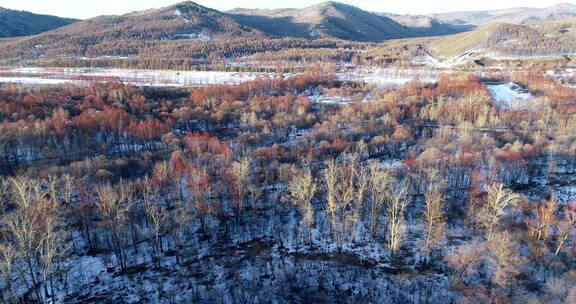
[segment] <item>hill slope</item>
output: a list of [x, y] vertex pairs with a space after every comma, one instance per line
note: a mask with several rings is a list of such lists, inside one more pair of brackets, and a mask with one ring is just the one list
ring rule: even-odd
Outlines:
[[433, 55], [443, 59], [459, 56], [474, 54], [494, 58], [502, 58], [540, 56], [558, 56], [576, 54], [576, 20], [537, 24], [533, 25], [517, 25], [502, 23], [498, 23], [485, 26], [473, 31], [434, 39], [428, 44], [428, 48]]
[[523, 7], [500, 10], [478, 11], [468, 12], [454, 12], [430, 15], [440, 21], [459, 26], [480, 26], [500, 22], [504, 22], [514, 24], [525, 25], [537, 23], [557, 21], [576, 18], [576, 5], [567, 3], [565, 3], [543, 8], [527, 8]]
[[48, 31], [74, 23], [78, 20], [46, 15], [41, 15], [23, 11], [19, 11], [2, 8], [0, 6], [0, 38], [24, 36], [37, 34]]
[[404, 26], [409, 28], [412, 32], [412, 37], [427, 37], [448, 35], [462, 32], [468, 30], [468, 27], [455, 26], [453, 25], [441, 22], [433, 17], [421, 15], [403, 15], [384, 13], [379, 13], [379, 15], [387, 17]]
[[120, 16], [102, 16], [82, 21], [48, 32], [34, 36], [11, 39], [0, 46], [0, 55], [12, 52], [21, 56], [60, 55], [80, 55], [93, 54], [128, 55], [125, 53], [138, 53], [139, 46], [161, 41], [185, 40], [198, 42], [222, 38], [242, 37], [247, 38], [261, 36], [259, 32], [239, 24], [227, 15], [212, 9], [201, 6], [192, 2], [185, 2], [169, 7], [132, 13]]
[[283, 36], [313, 38], [335, 38], [354, 41], [377, 42], [391, 39], [411, 37], [415, 34], [407, 27], [402, 25], [387, 17], [365, 11], [356, 7], [335, 2], [327, 2], [302, 9], [286, 9], [268, 10], [238, 9], [228, 12], [237, 22], [275, 36]]

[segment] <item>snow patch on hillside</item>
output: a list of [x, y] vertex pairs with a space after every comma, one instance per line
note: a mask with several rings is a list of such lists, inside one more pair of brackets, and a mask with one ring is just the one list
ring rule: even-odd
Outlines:
[[201, 32], [192, 32], [194, 33], [180, 34], [175, 34], [170, 38], [177, 40], [196, 40], [205, 41], [212, 40], [213, 38]]
[[419, 55], [412, 58], [412, 64], [419, 65], [424, 65], [429, 67], [438, 68], [448, 68], [452, 67], [452, 65], [446, 62], [442, 62], [436, 58], [427, 53], [424, 53]]

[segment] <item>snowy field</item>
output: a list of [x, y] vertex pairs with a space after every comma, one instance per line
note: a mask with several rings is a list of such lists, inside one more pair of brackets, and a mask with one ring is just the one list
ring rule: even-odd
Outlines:
[[192, 87], [218, 84], [235, 85], [261, 77], [275, 77], [280, 75], [287, 78], [294, 74], [261, 73], [251, 72], [217, 72], [195, 71], [151, 70], [102, 69], [74, 68], [0, 68], [0, 83], [46, 84], [51, 85], [68, 83], [77, 84], [84, 84], [92, 82], [110, 82], [119, 81], [125, 83], [139, 86], [160, 87]]
[[344, 72], [342, 72], [337, 74], [337, 79], [341, 81], [345, 81], [362, 82], [374, 85], [380, 88], [399, 87], [416, 80], [426, 83], [435, 83], [440, 76], [441, 72], [427, 69], [409, 69], [387, 68], [359, 68]]
[[[161, 87], [194, 87], [218, 84], [229, 85], [235, 85], [261, 77], [273, 77], [282, 76], [286, 78], [295, 76], [291, 73], [239, 72], [195, 71], [152, 70], [105, 69], [99, 68], [0, 68], [0, 83], [12, 83], [58, 85], [67, 83], [83, 85], [92, 82], [112, 82], [119, 81], [124, 83], [138, 86]], [[368, 83], [381, 88], [398, 87], [415, 80], [427, 83], [435, 83], [440, 76], [441, 72], [427, 69], [393, 69], [371, 68], [358, 68], [336, 74], [339, 81], [348, 81]]]

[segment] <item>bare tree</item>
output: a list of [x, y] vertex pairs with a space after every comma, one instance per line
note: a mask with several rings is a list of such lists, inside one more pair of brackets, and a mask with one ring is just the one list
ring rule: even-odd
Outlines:
[[123, 247], [124, 249], [123, 225], [127, 220], [127, 216], [132, 207], [128, 197], [129, 193], [128, 186], [122, 179], [116, 188], [109, 184], [104, 184], [96, 187], [95, 191], [98, 198], [95, 205], [96, 208], [107, 228], [109, 234], [112, 240], [112, 247], [115, 253], [122, 271], [126, 269], [126, 264]]
[[443, 209], [445, 181], [441, 177], [437, 169], [431, 169], [426, 172], [426, 181], [424, 196], [424, 210], [423, 214], [426, 231], [426, 236], [424, 250], [428, 255], [433, 247], [441, 244], [444, 230], [444, 225], [445, 217]]
[[0, 175], [0, 214], [4, 212], [4, 208], [5, 206], [8, 202], [8, 196], [10, 188], [10, 180], [2, 177]]
[[508, 285], [512, 279], [519, 271], [518, 266], [521, 261], [519, 254], [519, 246], [517, 242], [511, 239], [507, 232], [499, 232], [494, 234], [492, 238], [487, 242], [487, 247], [491, 255], [487, 256], [491, 263], [493, 271], [492, 281], [499, 286], [504, 287]]
[[36, 195], [40, 192], [36, 190], [38, 183], [26, 177], [20, 176], [11, 179], [11, 189], [17, 208], [3, 218], [6, 234], [14, 245], [14, 248], [26, 267], [33, 284], [33, 290], [39, 303], [43, 301], [38, 287], [40, 283], [36, 273], [37, 259], [36, 249], [41, 245], [41, 237], [39, 233], [42, 213], [36, 212], [35, 207], [37, 200]]
[[62, 177], [62, 193], [64, 200], [67, 204], [71, 204], [74, 193], [75, 184], [76, 184], [74, 177], [68, 174], [64, 174]]
[[59, 181], [57, 177], [53, 175], [49, 175], [45, 181], [44, 183], [46, 187], [47, 190], [46, 190], [49, 195], [51, 200], [58, 201], [58, 185]]
[[324, 174], [327, 190], [327, 210], [331, 224], [332, 230], [332, 234], [336, 242], [338, 250], [341, 250], [343, 243], [352, 235], [356, 221], [358, 220], [355, 206], [359, 197], [357, 191], [357, 181], [356, 177], [357, 171], [357, 158], [354, 156], [348, 156], [346, 164], [336, 164], [333, 160], [327, 162]]
[[146, 215], [148, 219], [152, 226], [154, 233], [154, 238], [155, 260], [158, 268], [160, 266], [160, 256], [163, 251], [162, 241], [161, 236], [165, 232], [168, 213], [166, 209], [159, 205], [158, 201], [154, 200], [150, 200], [144, 204]]
[[537, 245], [537, 250], [536, 254], [542, 254], [543, 250], [546, 246], [548, 239], [552, 232], [552, 227], [558, 222], [558, 218], [555, 214], [558, 209], [558, 204], [557, 200], [554, 195], [549, 201], [541, 202], [536, 210], [536, 214], [534, 218], [529, 218], [526, 222], [531, 234], [534, 238]]
[[338, 207], [336, 202], [337, 182], [338, 177], [337, 174], [337, 169], [335, 161], [333, 159], [325, 162], [324, 178], [326, 189], [326, 204], [327, 212], [329, 219], [333, 236], [339, 245], [339, 241], [337, 231], [337, 225], [336, 220]]
[[206, 221], [210, 205], [209, 203], [211, 188], [210, 182], [207, 174], [191, 166], [188, 171], [188, 188], [190, 191], [190, 196], [193, 203], [194, 208], [196, 215], [200, 222], [203, 236], [207, 234]]
[[368, 192], [370, 180], [370, 175], [369, 170], [360, 163], [356, 154], [346, 155], [342, 164], [336, 164], [334, 160], [327, 161], [325, 164], [324, 177], [326, 188], [327, 213], [331, 224], [332, 234], [339, 250], [341, 250], [343, 243], [347, 241], [354, 241], [357, 234], [358, 227], [361, 220], [364, 207], [364, 203]]
[[509, 189], [505, 189], [502, 184], [488, 186], [487, 195], [485, 199], [484, 205], [480, 213], [480, 220], [487, 233], [486, 237], [489, 242], [491, 240], [496, 228], [500, 225], [501, 219], [505, 213], [507, 208], [516, 204], [520, 197]]
[[288, 184], [288, 189], [290, 193], [291, 202], [298, 208], [303, 216], [304, 221], [308, 231], [308, 238], [310, 245], [312, 242], [312, 229], [314, 225], [314, 214], [313, 199], [317, 189], [317, 185], [311, 173], [308, 169], [297, 170]]
[[[52, 277], [56, 259], [62, 256], [66, 249], [65, 234], [64, 229], [59, 229], [60, 211], [58, 204], [52, 199], [48, 199], [50, 192], [54, 196], [58, 195], [57, 190], [50, 190], [52, 182], [48, 180], [42, 181], [29, 179], [24, 177], [12, 178], [12, 194], [15, 199], [15, 208], [2, 219], [5, 227], [4, 233], [7, 243], [3, 250], [5, 262], [12, 259], [16, 256], [20, 258], [26, 267], [33, 284], [33, 290], [39, 303], [45, 299], [40, 294], [39, 288], [43, 286], [45, 298], [55, 295]], [[37, 272], [38, 268], [42, 276], [38, 277]], [[42, 185], [46, 186], [44, 191]], [[50, 293], [48, 286], [50, 282]], [[12, 249], [8, 247], [10, 243]], [[10, 251], [14, 249], [15, 253]]]
[[406, 233], [405, 212], [409, 202], [410, 187], [406, 179], [400, 179], [389, 184], [386, 190], [386, 213], [388, 224], [388, 243], [391, 255], [395, 255], [401, 246]]
[[572, 201], [565, 206], [563, 211], [564, 215], [561, 221], [559, 222], [557, 232], [556, 231], [557, 236], [556, 255], [559, 255], [561, 251], [565, 245], [567, 240], [572, 237], [576, 228], [576, 202]]
[[[45, 296], [52, 295], [50, 296], [55, 297], [53, 278], [56, 266], [55, 262], [64, 255], [67, 250], [65, 239], [66, 239], [66, 231], [62, 229], [58, 229], [58, 222], [60, 218], [60, 209], [54, 200], [43, 200], [38, 203], [42, 216], [41, 215], [42, 222], [40, 226], [41, 230], [39, 232], [41, 236], [40, 242], [36, 250], [38, 254], [39, 263], [41, 267], [42, 273]], [[48, 284], [50, 284], [50, 292], [48, 292]]]
[[10, 242], [5, 242], [0, 244], [0, 273], [1, 273], [6, 285], [9, 292], [9, 302], [16, 302], [15, 295], [14, 284], [12, 274], [16, 262], [19, 257], [19, 253], [13, 246]]
[[370, 230], [372, 235], [376, 235], [378, 221], [382, 206], [385, 202], [386, 195], [385, 194], [385, 190], [387, 186], [391, 181], [392, 176], [390, 171], [382, 169], [378, 162], [372, 162], [369, 167], [370, 191], [371, 214], [370, 215]]
[[235, 183], [233, 191], [235, 191], [234, 196], [234, 203], [236, 211], [236, 219], [239, 224], [241, 217], [241, 213], [244, 207], [244, 203], [247, 190], [247, 184], [249, 183], [250, 175], [250, 171], [252, 163], [251, 159], [247, 158], [243, 158], [241, 161], [237, 161], [232, 164], [231, 172]]
[[449, 267], [454, 270], [456, 275], [452, 278], [458, 280], [463, 280], [465, 275], [466, 275], [481, 264], [481, 257], [483, 256], [484, 246], [476, 242], [471, 242], [458, 246], [452, 250], [448, 251], [445, 257]]
[[350, 215], [351, 216], [352, 230], [352, 241], [356, 238], [359, 225], [362, 219], [362, 214], [364, 210], [364, 203], [369, 189], [370, 181], [370, 174], [368, 168], [367, 168], [361, 164], [358, 169], [355, 170], [355, 176], [354, 176], [356, 185], [355, 188], [354, 204]]
[[179, 251], [183, 248], [183, 235], [186, 229], [190, 222], [192, 215], [190, 204], [179, 202], [174, 207], [170, 216], [170, 218], [173, 222], [172, 223], [172, 228], [173, 236], [176, 247], [176, 257], [177, 263], [180, 263], [180, 255]]

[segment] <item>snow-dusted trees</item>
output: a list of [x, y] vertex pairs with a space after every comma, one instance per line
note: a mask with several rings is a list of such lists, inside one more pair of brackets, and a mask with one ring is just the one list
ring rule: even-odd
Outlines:
[[314, 225], [314, 212], [313, 199], [317, 189], [317, 184], [309, 169], [303, 168], [305, 169], [296, 169], [291, 180], [289, 182], [288, 187], [291, 202], [299, 209], [308, 232], [308, 239], [311, 244], [313, 242], [312, 235], [312, 229]]
[[486, 230], [486, 239], [490, 241], [495, 231], [501, 223], [501, 220], [508, 208], [515, 205], [520, 198], [520, 196], [508, 189], [504, 188], [504, 185], [500, 184], [488, 186], [487, 193], [482, 209], [480, 212], [480, 221], [482, 225]]

